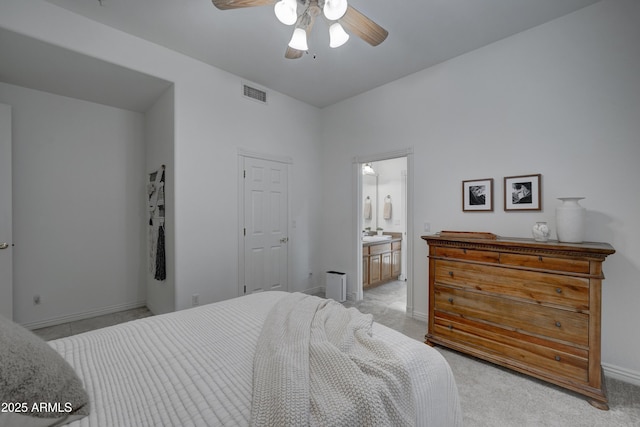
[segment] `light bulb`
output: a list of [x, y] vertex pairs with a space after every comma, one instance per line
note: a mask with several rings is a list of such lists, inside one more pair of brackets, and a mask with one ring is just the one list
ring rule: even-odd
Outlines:
[[297, 20], [297, 0], [281, 0], [275, 4], [274, 9], [276, 16], [280, 22], [286, 25], [294, 25]]
[[325, 17], [329, 20], [334, 21], [339, 19], [343, 17], [346, 12], [348, 7], [347, 0], [326, 0], [323, 10]]
[[288, 45], [292, 48], [297, 50], [304, 51], [308, 50], [306, 30], [300, 28], [296, 28]]
[[329, 44], [331, 48], [336, 48], [341, 46], [347, 42], [349, 38], [349, 36], [345, 31], [341, 25], [341, 24], [336, 22], [330, 26], [329, 30], [330, 40]]

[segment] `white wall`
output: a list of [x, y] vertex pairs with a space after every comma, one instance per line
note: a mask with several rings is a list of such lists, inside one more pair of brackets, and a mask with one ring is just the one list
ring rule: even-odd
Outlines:
[[[374, 168], [379, 175], [378, 182], [378, 226], [383, 228], [384, 232], [404, 232], [406, 227], [405, 224], [405, 215], [403, 206], [402, 181], [402, 172], [407, 170], [407, 159], [404, 157], [377, 162], [374, 162]], [[384, 208], [386, 196], [391, 196], [391, 200], [392, 208], [391, 212], [392, 216], [389, 220], [383, 219]]]
[[[13, 163], [14, 320], [32, 326], [41, 325], [54, 320], [64, 320], [67, 316], [101, 312], [145, 305], [144, 271], [141, 267], [143, 247], [141, 222], [145, 213], [143, 194], [144, 163], [143, 118], [141, 114], [6, 84], [0, 82], [0, 101], [13, 107]], [[36, 294], [41, 296], [41, 305], [33, 305], [33, 298]]]
[[[590, 7], [324, 109], [322, 141], [324, 163], [328, 166], [324, 178], [324, 200], [340, 206], [352, 206], [352, 158], [414, 147], [414, 236], [409, 236], [413, 249], [414, 313], [424, 317], [428, 311], [426, 245], [420, 237], [424, 222], [431, 222], [432, 231], [446, 230], [489, 231], [505, 236], [531, 237], [531, 226], [538, 220], [547, 220], [555, 234], [555, 209], [561, 196], [583, 196], [588, 213], [586, 240], [610, 242], [618, 252], [604, 262], [606, 278], [603, 286], [602, 355], [609, 374], [614, 371], [640, 382], [640, 340], [634, 326], [640, 324], [638, 277], [640, 273], [640, 199], [634, 185], [640, 181], [640, 140], [640, 24], [640, 3], [632, 0], [605, 0]], [[337, 209], [323, 218], [322, 252], [324, 265], [347, 272], [350, 280], [355, 277], [357, 262], [350, 239], [355, 235], [350, 209]], [[541, 173], [543, 177], [543, 211], [530, 213], [503, 212], [503, 176]], [[463, 213], [461, 206], [461, 180], [495, 178], [495, 211], [491, 213]]]
[[320, 203], [319, 124], [318, 109], [272, 91], [268, 91], [268, 105], [263, 105], [241, 97], [241, 79], [235, 76], [175, 52], [74, 14], [44, 1], [3, 0], [0, 4], [0, 27], [174, 82], [175, 112], [175, 177], [175, 263], [176, 309], [191, 307], [191, 294], [198, 293], [202, 304], [238, 296], [238, 214], [237, 161], [238, 149], [292, 157], [293, 163], [291, 169], [290, 290], [303, 290], [316, 284], [320, 263], [314, 244], [321, 233], [319, 217], [323, 214]]
[[[377, 183], [378, 179], [377, 175], [362, 175], [362, 189], [363, 211], [358, 213], [358, 215], [363, 215], [362, 228], [364, 229], [369, 228], [370, 232], [376, 232], [378, 220], [378, 194]], [[367, 200], [370, 204], [370, 216], [364, 217], [364, 207]]]
[[[155, 280], [154, 275], [150, 272], [147, 254], [143, 268], [146, 272], [146, 306], [155, 314], [170, 312], [175, 310], [175, 226], [174, 145], [175, 141], [174, 116], [174, 91], [172, 87], [165, 92], [145, 114], [145, 138], [146, 160], [146, 172], [150, 173], [159, 169], [161, 165], [165, 165], [165, 231], [166, 279], [162, 281]], [[150, 251], [150, 244], [149, 239], [145, 238], [145, 254]], [[144, 230], [148, 231], [145, 220]]]
[[[400, 157], [371, 163], [376, 175], [362, 175], [362, 191], [363, 204], [368, 196], [372, 205], [372, 215], [370, 220], [363, 219], [363, 229], [367, 227], [371, 227], [371, 231], [375, 232], [378, 227], [382, 228], [384, 232], [404, 232], [406, 229], [405, 215], [403, 203], [404, 198], [403, 189], [403, 173], [406, 173], [407, 165], [407, 161], [405, 157]], [[391, 196], [392, 210], [392, 218], [388, 220], [384, 219], [384, 208], [386, 196]], [[364, 215], [362, 211], [359, 215]]]

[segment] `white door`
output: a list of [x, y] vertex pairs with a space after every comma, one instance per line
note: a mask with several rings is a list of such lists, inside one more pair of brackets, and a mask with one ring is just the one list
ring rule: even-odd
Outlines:
[[244, 268], [241, 267], [241, 278], [244, 282], [241, 291], [246, 294], [255, 292], [271, 290], [287, 290], [288, 252], [288, 165], [285, 163], [243, 156], [243, 188], [244, 210], [243, 239], [243, 257]]
[[12, 260], [12, 162], [11, 142], [12, 138], [11, 123], [11, 107], [0, 103], [0, 314], [7, 318], [12, 319], [13, 315], [12, 307], [13, 303]]

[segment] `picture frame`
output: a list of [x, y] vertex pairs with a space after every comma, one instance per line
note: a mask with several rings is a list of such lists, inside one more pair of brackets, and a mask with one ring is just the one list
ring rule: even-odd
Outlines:
[[525, 175], [504, 177], [504, 211], [538, 211], [542, 210], [541, 193], [542, 193], [541, 180], [541, 174]]
[[485, 178], [487, 179], [466, 180], [462, 182], [462, 208], [463, 212], [489, 212], [493, 211], [493, 178]]

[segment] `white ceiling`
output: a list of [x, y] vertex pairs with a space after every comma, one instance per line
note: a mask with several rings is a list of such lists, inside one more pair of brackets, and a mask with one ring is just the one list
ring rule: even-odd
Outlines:
[[214, 7], [209, 0], [102, 0], [102, 6], [98, 0], [46, 0], [51, 3], [105, 24], [193, 57], [267, 88], [275, 90], [315, 106], [324, 107], [522, 31], [541, 24], [599, 1], [597, 0], [348, 0], [351, 5], [389, 31], [389, 37], [380, 45], [374, 48], [353, 35], [346, 45], [336, 49], [328, 48], [328, 28], [322, 19], [317, 20], [309, 40], [309, 54], [295, 60], [284, 59], [284, 54], [293, 29], [282, 24], [275, 17], [272, 6], [257, 7], [222, 11]]

